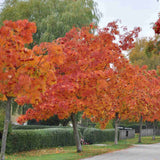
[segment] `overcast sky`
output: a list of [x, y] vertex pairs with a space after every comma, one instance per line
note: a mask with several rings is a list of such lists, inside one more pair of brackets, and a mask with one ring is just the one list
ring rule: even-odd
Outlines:
[[[138, 26], [142, 28], [142, 30], [140, 34], [140, 37], [149, 37], [154, 35], [154, 32], [153, 32], [151, 23], [156, 21], [158, 18], [158, 14], [160, 11], [160, 2], [157, 2], [157, 0], [93, 0], [96, 1], [98, 3], [98, 7], [101, 12], [102, 12], [103, 16], [100, 21], [99, 26], [101, 27], [105, 27], [109, 21], [110, 22], [119, 19], [121, 20], [122, 24], [123, 25], [127, 26], [129, 29], [133, 29], [133, 28]], [[0, 4], [2, 4], [4, 1], [5, 0], [0, 0]]]
[[157, 0], [94, 0], [98, 3], [98, 7], [101, 12], [102, 12], [103, 16], [100, 21], [99, 25], [101, 26], [99, 27], [105, 27], [107, 23], [115, 20], [120, 19], [122, 24], [123, 25], [127, 26], [129, 29], [133, 29], [135, 27], [140, 27], [143, 29], [142, 30], [139, 36], [142, 37], [150, 37], [154, 35], [154, 33], [152, 29], [152, 24], [151, 23], [155, 22], [158, 18], [158, 14], [160, 11], [160, 2], [157, 2]]

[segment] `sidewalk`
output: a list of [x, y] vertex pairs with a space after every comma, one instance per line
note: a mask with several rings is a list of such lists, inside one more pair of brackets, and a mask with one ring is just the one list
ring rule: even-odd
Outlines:
[[92, 157], [83, 159], [81, 160], [160, 160], [160, 143], [156, 143], [158, 144], [140, 145], [133, 145], [135, 146], [127, 149], [126, 149], [109, 153], [104, 154]]

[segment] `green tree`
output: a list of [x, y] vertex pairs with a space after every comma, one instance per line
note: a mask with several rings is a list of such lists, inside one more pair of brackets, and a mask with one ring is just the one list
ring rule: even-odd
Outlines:
[[154, 39], [147, 40], [146, 38], [140, 39], [137, 40], [135, 44], [135, 46], [131, 51], [130, 49], [129, 55], [129, 59], [131, 63], [135, 65], [139, 65], [141, 68], [143, 65], [147, 65], [148, 67], [148, 69], [157, 69], [157, 66], [160, 65], [160, 57], [159, 50], [160, 52], [159, 45], [160, 44], [159, 42], [157, 37]]
[[0, 14], [0, 23], [1, 25], [4, 20], [11, 20], [15, 21], [21, 19], [28, 19], [29, 21], [33, 21], [36, 23], [37, 27], [37, 31], [33, 38], [34, 38], [34, 43], [40, 44], [38, 43], [42, 42], [50, 42], [55, 39], [59, 37], [63, 37], [67, 31], [68, 32], [74, 25], [76, 27], [80, 27], [88, 25], [93, 22], [97, 25], [101, 16], [101, 14], [97, 9], [97, 4], [92, 0], [24, 0], [5, 0], [5, 3]]

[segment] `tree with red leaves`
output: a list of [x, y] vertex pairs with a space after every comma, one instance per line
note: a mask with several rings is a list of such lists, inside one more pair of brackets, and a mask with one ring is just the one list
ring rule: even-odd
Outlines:
[[[36, 27], [35, 23], [32, 23], [27, 20], [20, 20], [15, 22], [9, 21], [5, 21], [3, 26], [0, 29], [0, 88], [0, 100], [7, 100], [6, 113], [3, 134], [2, 138], [1, 153], [1, 160], [5, 160], [6, 138], [7, 140], [8, 127], [10, 120], [11, 100], [15, 98], [22, 104], [27, 103], [35, 104], [41, 100], [41, 94], [46, 90], [46, 86], [50, 85], [55, 83], [56, 81], [54, 70], [55, 61], [58, 62], [59, 56], [62, 52], [56, 45], [52, 44], [48, 44], [48, 54], [44, 53], [45, 52], [36, 54], [36, 48], [32, 50], [25, 47], [33, 41], [32, 34], [36, 32]], [[49, 51], [49, 46], [52, 46], [53, 51]]]
[[[36, 104], [33, 104], [33, 109], [29, 109], [26, 114], [19, 117], [18, 122], [23, 123], [27, 120], [35, 118], [36, 120], [47, 119], [55, 114], [59, 116], [60, 120], [71, 116], [77, 149], [77, 152], [81, 152], [82, 150], [78, 133], [76, 121], [74, 116], [79, 112], [83, 112], [84, 116], [91, 118], [92, 120], [97, 116], [97, 119], [103, 127], [108, 121], [114, 117], [115, 112], [107, 112], [113, 110], [112, 101], [111, 97], [106, 93], [113, 89], [112, 88], [110, 81], [118, 75], [118, 71], [123, 70], [123, 68], [129, 64], [128, 60], [122, 55], [122, 51], [127, 49], [133, 47], [134, 37], [136, 37], [140, 29], [138, 28], [130, 32], [126, 32], [124, 35], [120, 35], [119, 29], [117, 23], [113, 22], [114, 23], [109, 23], [107, 27], [103, 29], [99, 29], [92, 25], [85, 27], [81, 29], [77, 28], [74, 28], [63, 37], [56, 40], [56, 43], [61, 46], [65, 56], [63, 65], [56, 65], [56, 71], [57, 83], [53, 85], [48, 87], [47, 91], [41, 95], [42, 101]], [[115, 43], [116, 37], [120, 37], [120, 43]], [[97, 31], [96, 35], [92, 33], [92, 29]], [[105, 117], [98, 118], [101, 115]], [[41, 49], [43, 50], [43, 46]]]

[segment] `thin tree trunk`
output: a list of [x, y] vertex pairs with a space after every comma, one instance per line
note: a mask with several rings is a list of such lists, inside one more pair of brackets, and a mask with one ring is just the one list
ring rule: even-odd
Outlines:
[[117, 146], [118, 142], [118, 125], [119, 121], [118, 117], [118, 113], [116, 113], [115, 116], [115, 142], [114, 142]]
[[74, 135], [77, 149], [77, 152], [81, 152], [82, 151], [82, 147], [80, 141], [78, 130], [77, 125], [76, 118], [74, 113], [72, 113], [71, 116], [71, 118], [73, 126]]
[[10, 122], [10, 118], [11, 106], [11, 100], [12, 98], [11, 97], [7, 97], [7, 102], [5, 114], [4, 128], [3, 131], [2, 140], [1, 149], [1, 153], [0, 160], [5, 160], [5, 156], [6, 144], [8, 131], [8, 127]]
[[139, 139], [138, 143], [141, 143], [142, 131], [143, 118], [141, 115], [140, 122], [140, 128]]
[[154, 120], [153, 125], [153, 135], [152, 140], [155, 140], [156, 132], [156, 120]]

